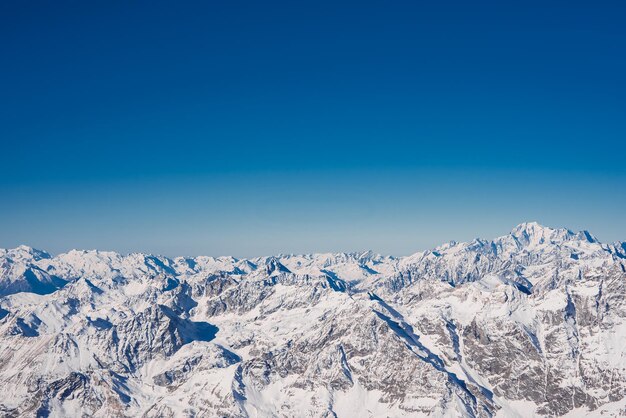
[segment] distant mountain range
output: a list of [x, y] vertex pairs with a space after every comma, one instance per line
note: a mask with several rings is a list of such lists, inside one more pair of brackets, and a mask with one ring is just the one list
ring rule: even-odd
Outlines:
[[407, 257], [382, 256], [371, 252], [293, 255], [239, 259], [232, 257], [168, 257], [95, 251], [73, 251], [55, 256], [26, 246], [0, 251], [0, 416], [9, 417], [422, 417], [626, 416], [626, 243], [602, 244], [591, 234], [524, 223], [500, 238], [462, 243], [451, 242]]

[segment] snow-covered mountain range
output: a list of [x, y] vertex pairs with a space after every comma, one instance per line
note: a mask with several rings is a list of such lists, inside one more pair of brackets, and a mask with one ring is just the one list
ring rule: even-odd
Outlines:
[[451, 242], [434, 249], [399, 258], [371, 253], [288, 255], [242, 259], [230, 257], [171, 258], [141, 254], [121, 255], [113, 252], [73, 251], [55, 256], [25, 246], [0, 251], [0, 416], [179, 417], [361, 417], [466, 416], [470, 417], [559, 416], [621, 416], [626, 415], [626, 243], [602, 244], [586, 231], [576, 233], [525, 222], [500, 238], [462, 243]]

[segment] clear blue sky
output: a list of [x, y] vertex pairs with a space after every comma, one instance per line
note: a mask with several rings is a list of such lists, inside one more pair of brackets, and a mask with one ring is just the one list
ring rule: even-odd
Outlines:
[[408, 254], [446, 241], [498, 236], [522, 221], [535, 220], [549, 225], [588, 229], [607, 242], [626, 237], [626, 2], [451, 2], [139, 2], [7, 2], [0, 4], [0, 156], [0, 248], [26, 244], [58, 253], [75, 247], [163, 253], [252, 256], [275, 253], [373, 249], [383, 253]]

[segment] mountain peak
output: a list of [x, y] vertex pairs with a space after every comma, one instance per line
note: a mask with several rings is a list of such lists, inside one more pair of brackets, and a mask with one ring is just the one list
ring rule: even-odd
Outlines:
[[290, 270], [281, 263], [280, 262], [276, 257], [272, 256], [267, 258], [265, 262], [265, 270], [268, 275], [271, 275], [276, 272], [290, 273]]
[[540, 232], [548, 230], [554, 230], [553, 228], [542, 225], [536, 221], [525, 222], [521, 223], [512, 229], [511, 234], [515, 235], [520, 234], [526, 232], [527, 234]]
[[586, 240], [590, 242], [596, 242], [592, 235], [585, 231], [577, 234], [566, 228], [553, 228], [542, 225], [535, 221], [529, 222], [521, 223], [512, 230], [510, 234], [521, 243], [525, 245], [534, 245], [559, 243], [577, 238]]
[[21, 245], [17, 247], [9, 251], [9, 252], [22, 258], [31, 258], [35, 260], [47, 259], [51, 258], [50, 254], [44, 251], [36, 249], [32, 247], [25, 245]]

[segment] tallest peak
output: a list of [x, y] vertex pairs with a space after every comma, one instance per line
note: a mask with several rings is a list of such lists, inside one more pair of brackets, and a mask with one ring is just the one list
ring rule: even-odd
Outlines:
[[521, 236], [542, 235], [546, 233], [550, 233], [556, 231], [555, 229], [542, 225], [534, 220], [530, 222], [525, 222], [518, 225], [512, 229], [511, 234], [517, 237]]
[[552, 229], [550, 228], [542, 225], [536, 221], [532, 221], [528, 222], [525, 222], [521, 223], [514, 228], [513, 228], [512, 232], [534, 230], [539, 230]]
[[597, 241], [595, 237], [586, 231], [575, 233], [568, 229], [564, 228], [553, 228], [541, 225], [537, 222], [525, 222], [517, 226], [511, 231], [511, 235], [524, 244], [540, 244], [549, 242], [554, 243], [578, 239], [593, 243]]
[[547, 236], [551, 235], [551, 229], [533, 221], [534, 222], [527, 222], [519, 224], [511, 231], [511, 235], [518, 241], [525, 245], [538, 244], [544, 243]]

